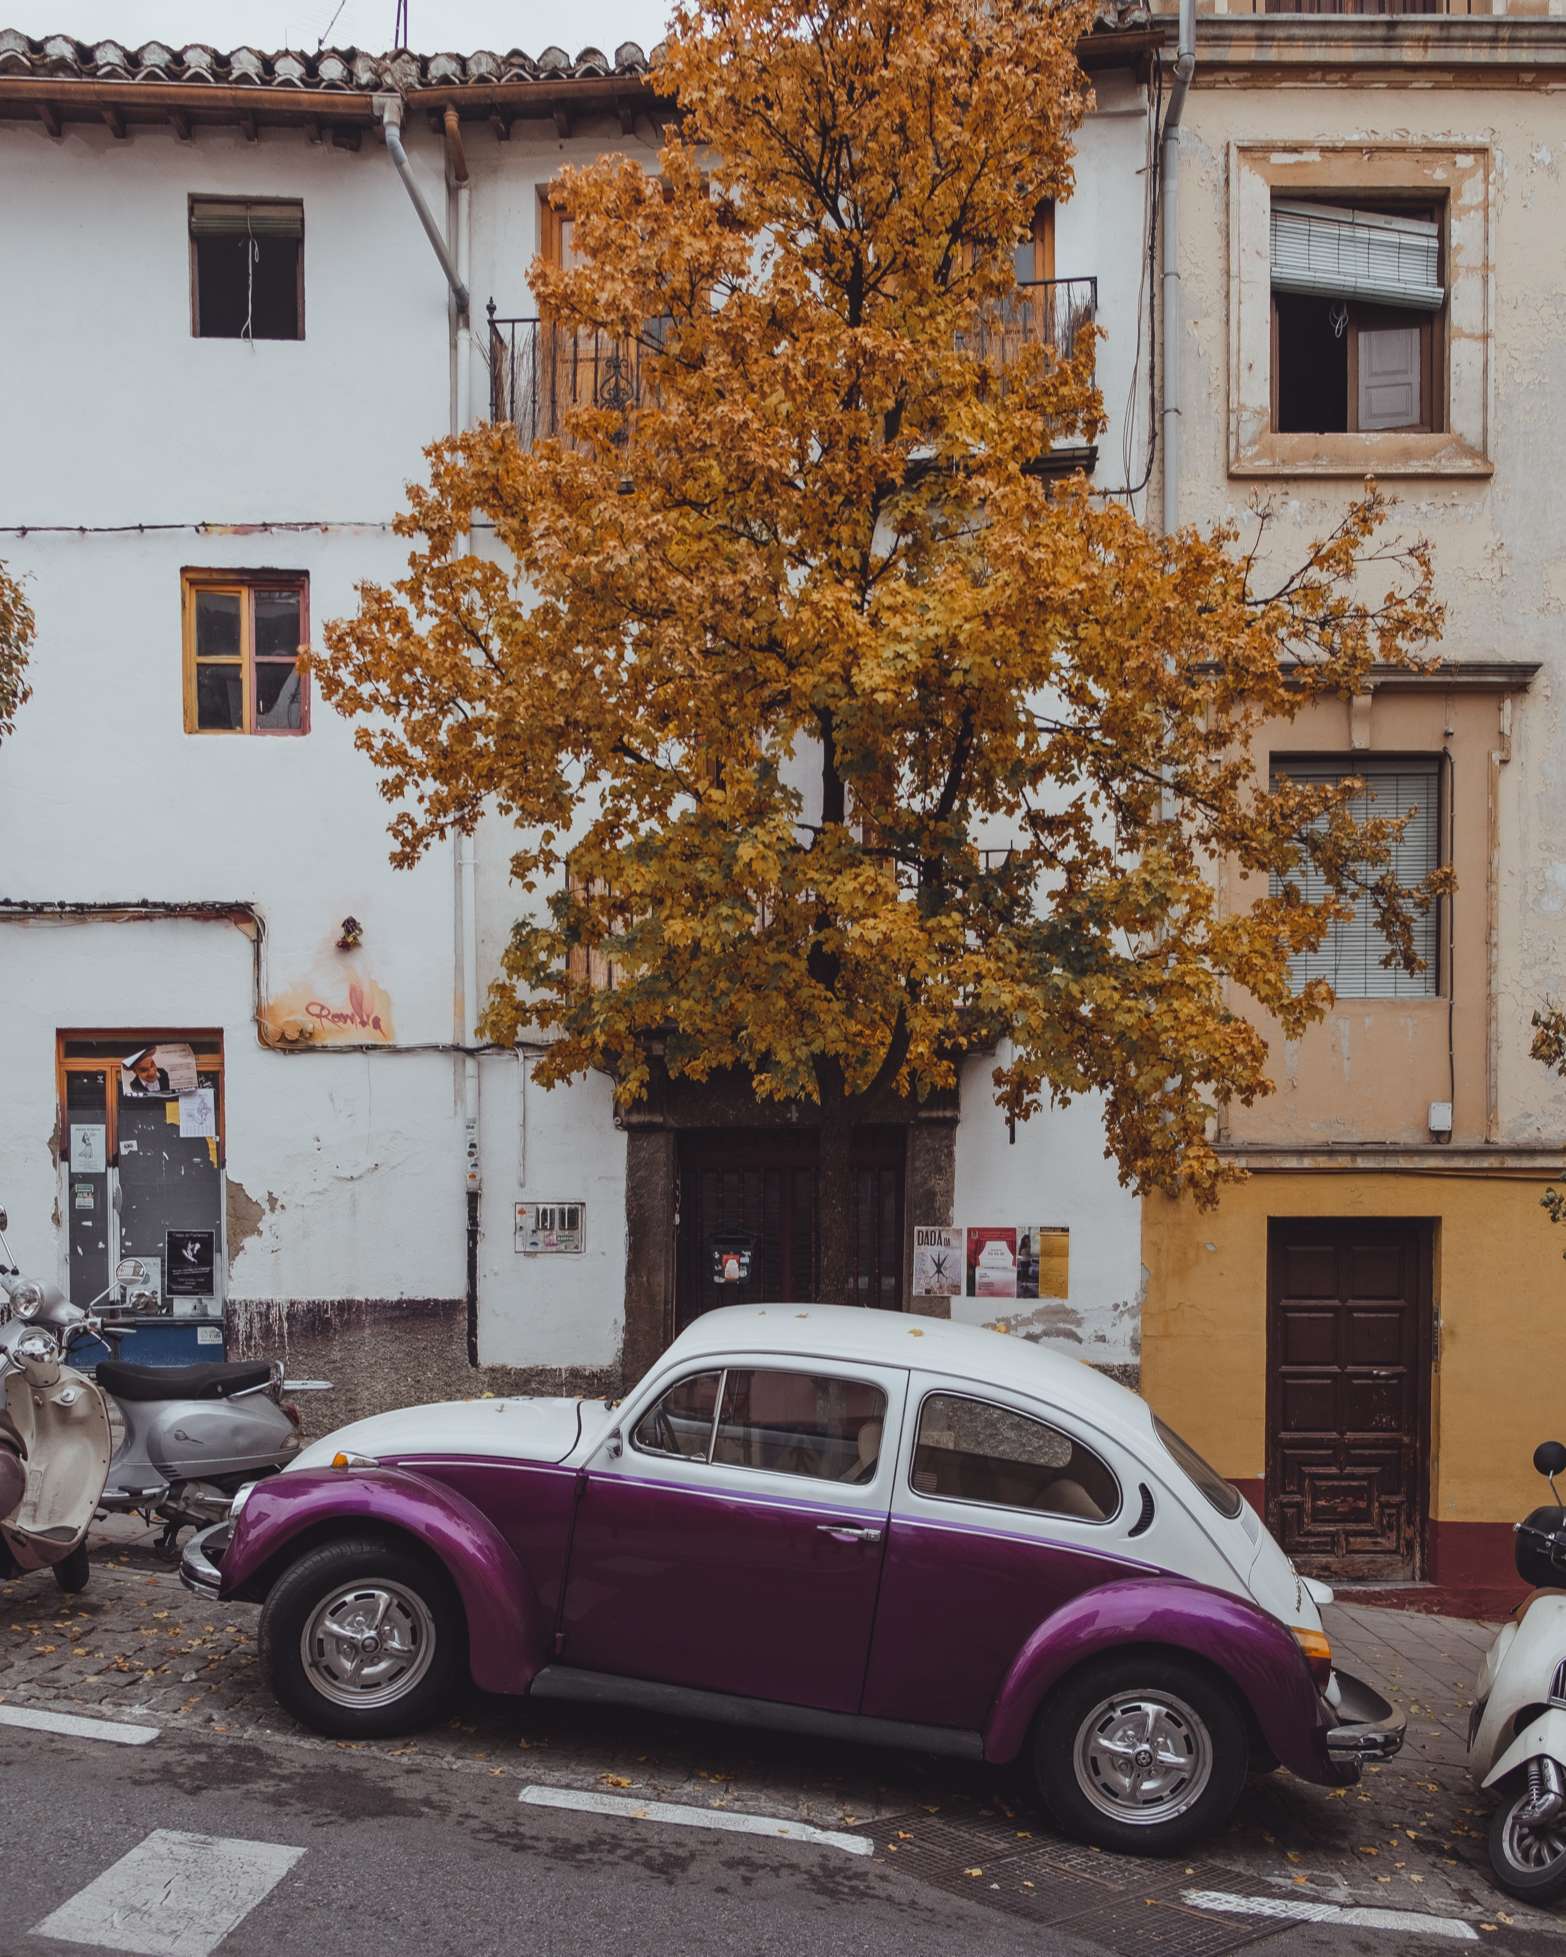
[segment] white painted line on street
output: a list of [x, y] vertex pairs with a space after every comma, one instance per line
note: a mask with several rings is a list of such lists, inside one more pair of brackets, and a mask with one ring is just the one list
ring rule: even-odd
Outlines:
[[696, 1807], [597, 1792], [531, 1785], [523, 1788], [518, 1798], [522, 1803], [602, 1814], [621, 1818], [752, 1834], [833, 1847], [854, 1855], [874, 1854], [874, 1842], [865, 1837], [752, 1813]]
[[1192, 1889], [1182, 1892], [1182, 1899], [1187, 1905], [1204, 1910], [1303, 1922], [1318, 1922], [1343, 1927], [1395, 1930], [1463, 1941], [1478, 1941], [1478, 1933], [1470, 1923], [1459, 1919], [1385, 1907], [1340, 1905], [1294, 1897], [1241, 1896], [1223, 1892]]
[[269, 1893], [305, 1851], [286, 1845], [157, 1829], [34, 1928], [33, 1935], [107, 1948], [130, 1957], [210, 1957], [210, 1953]]
[[0, 1724], [128, 1745], [144, 1745], [160, 1737], [160, 1728], [10, 1705], [0, 1705]]

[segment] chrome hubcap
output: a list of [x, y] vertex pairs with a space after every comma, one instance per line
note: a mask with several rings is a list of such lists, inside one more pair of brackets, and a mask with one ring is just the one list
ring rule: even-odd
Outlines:
[[334, 1704], [365, 1709], [395, 1702], [413, 1690], [428, 1670], [434, 1655], [437, 1628], [428, 1607], [418, 1593], [386, 1579], [345, 1586], [327, 1595], [310, 1616], [301, 1635], [301, 1659], [314, 1688]]
[[1188, 1810], [1199, 1799], [1210, 1781], [1213, 1762], [1211, 1738], [1205, 1725], [1191, 1707], [1173, 1694], [1157, 1691], [1131, 1691], [1105, 1699], [1091, 1710], [1078, 1729], [1074, 1757], [1076, 1780], [1084, 1796], [1098, 1812], [1121, 1822], [1150, 1826], [1171, 1821]]
[[1552, 1869], [1566, 1854], [1566, 1814], [1557, 1815], [1543, 1821], [1529, 1819], [1525, 1811], [1531, 1806], [1532, 1796], [1524, 1793], [1511, 1805], [1503, 1825], [1503, 1842], [1507, 1859], [1520, 1871], [1537, 1874]]

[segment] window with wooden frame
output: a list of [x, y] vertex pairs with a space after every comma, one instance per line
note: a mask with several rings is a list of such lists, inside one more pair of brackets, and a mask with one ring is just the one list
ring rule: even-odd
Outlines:
[[298, 200], [192, 197], [189, 204], [192, 282], [192, 333], [199, 338], [301, 340], [304, 336], [303, 252], [304, 211]]
[[1271, 224], [1272, 336], [1272, 426], [1277, 433], [1435, 432], [1444, 426], [1445, 374], [1442, 212], [1427, 206], [1274, 199]]
[[187, 569], [182, 572], [185, 730], [189, 733], [301, 734], [309, 730], [308, 682], [298, 657], [308, 638], [308, 578], [304, 573], [269, 570], [224, 571]]
[[[1292, 757], [1273, 755], [1270, 770], [1273, 787], [1283, 780], [1299, 785], [1336, 784], [1352, 777], [1364, 784], [1347, 806], [1355, 821], [1401, 817], [1406, 825], [1392, 847], [1389, 867], [1401, 887], [1414, 890], [1445, 861], [1442, 833], [1442, 760], [1440, 756]], [[1440, 950], [1442, 910], [1436, 903], [1413, 919], [1414, 946], [1424, 968], [1415, 973], [1383, 962], [1389, 949], [1369, 895], [1357, 894], [1352, 917], [1333, 921], [1320, 947], [1290, 960], [1291, 988], [1298, 993], [1311, 980], [1326, 978], [1338, 998], [1419, 998], [1439, 995], [1444, 980]], [[1285, 882], [1295, 885], [1305, 903], [1324, 902], [1329, 888], [1322, 873], [1308, 863], [1287, 879], [1273, 873], [1270, 894], [1280, 896]]]

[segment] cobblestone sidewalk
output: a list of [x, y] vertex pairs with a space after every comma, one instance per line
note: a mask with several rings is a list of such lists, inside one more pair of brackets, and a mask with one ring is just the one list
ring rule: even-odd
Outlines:
[[[1511, 1926], [1566, 1934], [1566, 1921], [1506, 1902], [1489, 1882], [1484, 1846], [1488, 1802], [1470, 1786], [1463, 1743], [1473, 1678], [1493, 1631], [1485, 1625], [1347, 1602], [1327, 1614], [1338, 1660], [1407, 1709], [1410, 1730], [1403, 1754], [1347, 1791], [1309, 1787], [1281, 1772], [1253, 1782], [1230, 1831], [1210, 1845], [1209, 1862], [1272, 1893], [1460, 1916], [1502, 1934]], [[1017, 1780], [958, 1763], [705, 1727], [616, 1710], [474, 1698], [449, 1725], [411, 1739], [340, 1747], [469, 1772], [588, 1787], [632, 1788], [653, 1798], [748, 1809], [839, 1826], [893, 1824], [906, 1838], [884, 1845], [916, 1863], [920, 1828], [908, 1828], [910, 1815], [962, 1832], [979, 1854], [1015, 1853], [1046, 1831]], [[270, 1700], [255, 1666], [255, 1607], [212, 1605], [185, 1592], [139, 1530], [116, 1522], [100, 1541], [89, 1590], [64, 1597], [47, 1576], [25, 1578], [0, 1589], [0, 1699], [130, 1718], [289, 1748], [326, 1749], [334, 1744], [303, 1732]], [[1121, 1871], [1131, 1886], [1144, 1879], [1147, 1865], [1127, 1862]], [[1098, 1865], [1113, 1880], [1116, 1857]]]

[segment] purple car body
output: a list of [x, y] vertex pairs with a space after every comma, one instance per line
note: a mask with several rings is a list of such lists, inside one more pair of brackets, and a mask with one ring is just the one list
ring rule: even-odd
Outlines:
[[1096, 1661], [1136, 1651], [1219, 1675], [1242, 1702], [1253, 1746], [1310, 1781], [1342, 1785], [1401, 1742], [1402, 1719], [1359, 1682], [1326, 1673], [1318, 1601], [1241, 1498], [1156, 1422], [1143, 1400], [1079, 1364], [994, 1332], [876, 1312], [792, 1305], [711, 1312], [682, 1334], [624, 1402], [489, 1400], [412, 1408], [358, 1422], [307, 1449], [288, 1470], [248, 1490], [231, 1524], [192, 1545], [185, 1580], [227, 1598], [264, 1599], [302, 1557], [337, 1538], [389, 1537], [439, 1561], [460, 1601], [471, 1678], [487, 1692], [627, 1699], [942, 1748], [1001, 1763], [1021, 1755], [1052, 1695]]

